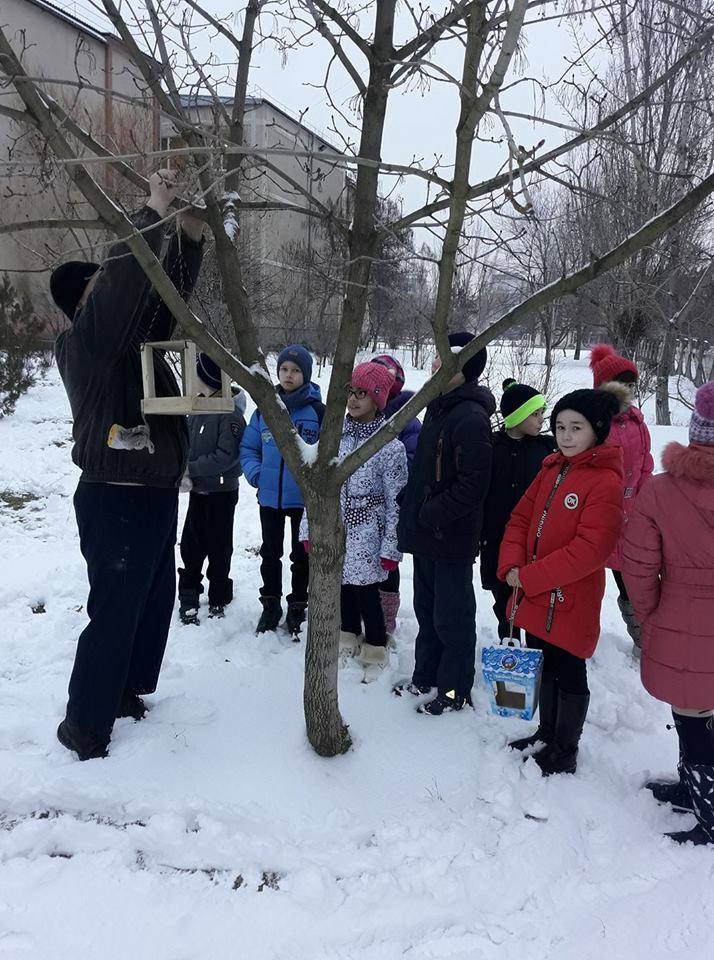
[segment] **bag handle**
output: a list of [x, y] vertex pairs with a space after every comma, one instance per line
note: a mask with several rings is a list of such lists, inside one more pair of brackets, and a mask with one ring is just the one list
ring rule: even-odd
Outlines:
[[[509, 636], [505, 644], [505, 645], [514, 647], [515, 643], [513, 635], [514, 631], [514, 620], [518, 602], [518, 587], [513, 587], [513, 599], [511, 611], [509, 618]], [[526, 643], [523, 638], [519, 638], [518, 645], [522, 648], [526, 647]], [[504, 641], [502, 640], [500, 645], [504, 645]]]

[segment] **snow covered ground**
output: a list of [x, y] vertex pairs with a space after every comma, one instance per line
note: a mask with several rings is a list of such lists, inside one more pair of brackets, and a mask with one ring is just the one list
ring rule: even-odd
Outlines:
[[[490, 716], [483, 687], [476, 690], [475, 711], [431, 719], [389, 694], [391, 683], [411, 670], [415, 623], [411, 610], [411, 563], [403, 564], [403, 604], [393, 664], [379, 682], [365, 687], [354, 667], [341, 674], [341, 705], [356, 745], [346, 757], [318, 759], [306, 743], [301, 710], [303, 649], [277, 634], [256, 638], [259, 529], [254, 493], [244, 485], [237, 514], [233, 574], [237, 597], [224, 621], [206, 621], [198, 628], [173, 624], [162, 678], [145, 722], [117, 721], [108, 760], [79, 763], [56, 742], [77, 635], [85, 622], [86, 577], [78, 546], [71, 498], [78, 476], [70, 460], [70, 418], [64, 391], [54, 369], [0, 426], [0, 602], [2, 613], [0, 680], [0, 957], [4, 960], [127, 960], [283, 960], [395, 960], [489, 960], [498, 956], [541, 960], [647, 960], [707, 957], [714, 946], [714, 859], [709, 848], [677, 847], [661, 835], [694, 822], [657, 805], [640, 786], [649, 774], [672, 772], [676, 758], [675, 734], [667, 730], [668, 710], [644, 693], [609, 583], [601, 641], [590, 669], [592, 700], [577, 776], [542, 780], [532, 762], [525, 765], [504, 744], [530, 725]], [[557, 370], [563, 389], [590, 384], [585, 364], [568, 361]], [[496, 637], [488, 598], [479, 590], [479, 637], [485, 643]], [[652, 429], [657, 457], [666, 441], [687, 437], [684, 426]], [[424, 374], [409, 373], [407, 385], [419, 384]]]

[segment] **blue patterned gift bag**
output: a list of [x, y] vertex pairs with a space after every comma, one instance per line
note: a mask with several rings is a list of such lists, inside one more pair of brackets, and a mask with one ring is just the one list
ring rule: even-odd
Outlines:
[[518, 641], [513, 638], [513, 622], [517, 605], [517, 591], [514, 595], [510, 620], [510, 637], [500, 642], [483, 648], [481, 656], [483, 676], [488, 688], [491, 712], [504, 717], [516, 717], [531, 721], [537, 708], [543, 658], [542, 651], [527, 647], [524, 640]]

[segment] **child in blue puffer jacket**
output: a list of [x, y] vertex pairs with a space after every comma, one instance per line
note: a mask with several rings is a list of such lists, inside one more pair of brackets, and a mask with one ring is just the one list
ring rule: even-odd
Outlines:
[[[288, 607], [286, 625], [293, 637], [297, 638], [306, 615], [309, 572], [308, 557], [299, 539], [299, 529], [304, 503], [300, 489], [287, 468], [275, 440], [260, 412], [256, 409], [244, 434], [240, 449], [241, 466], [248, 482], [258, 490], [262, 537], [260, 601], [264, 607], [255, 632], [260, 633], [276, 629], [282, 619], [282, 562], [285, 520], [290, 519], [292, 549], [290, 554], [292, 583], [291, 592], [287, 598]], [[324, 412], [319, 386], [311, 382], [313, 362], [311, 354], [301, 345], [292, 345], [285, 348], [278, 357], [278, 383], [276, 391], [285, 405], [300, 436], [307, 444], [317, 443]]]

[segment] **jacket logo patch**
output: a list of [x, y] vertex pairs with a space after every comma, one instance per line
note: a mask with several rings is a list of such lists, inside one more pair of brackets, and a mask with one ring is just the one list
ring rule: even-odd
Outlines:
[[237, 438], [241, 436], [241, 425], [236, 422], [232, 422], [230, 426], [233, 436]]
[[564, 501], [564, 506], [570, 510], [574, 510], [578, 507], [579, 503], [579, 498], [577, 494], [573, 493], [570, 493], [565, 496]]

